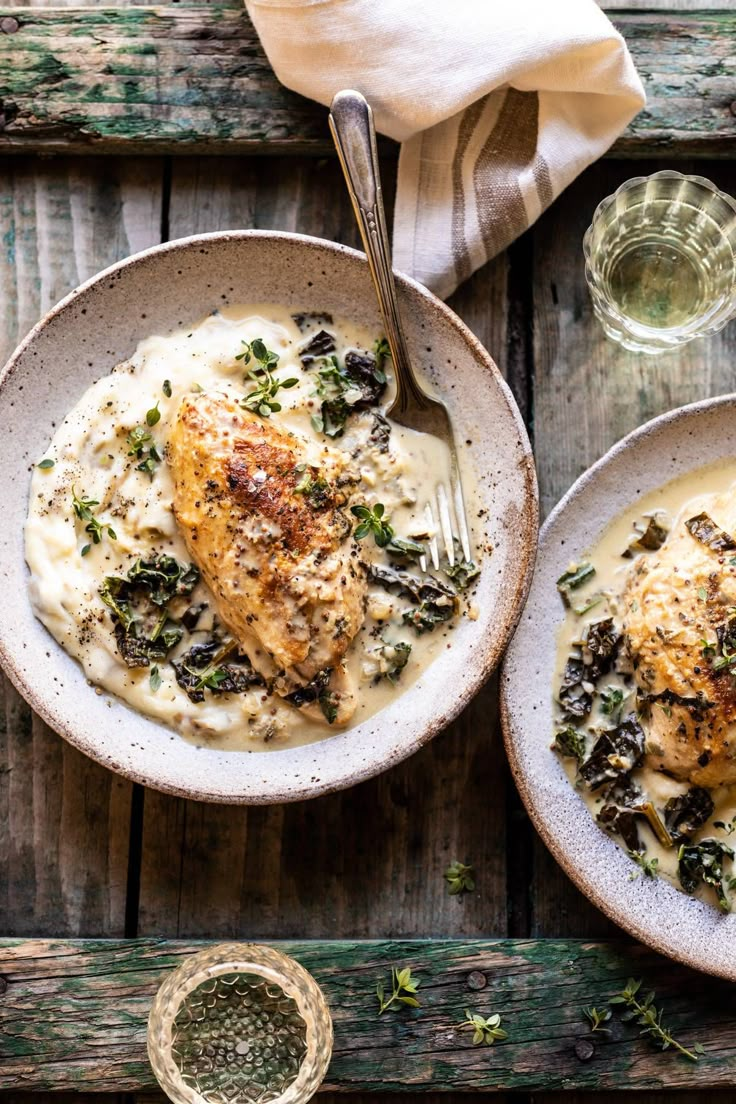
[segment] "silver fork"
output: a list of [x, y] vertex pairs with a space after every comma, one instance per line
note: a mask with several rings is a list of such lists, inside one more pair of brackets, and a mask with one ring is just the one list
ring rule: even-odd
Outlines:
[[439, 568], [439, 552], [436, 534], [439, 526], [449, 566], [455, 566], [458, 543], [465, 561], [471, 561], [471, 549], [456, 447], [449, 413], [443, 403], [427, 395], [416, 379], [411, 363], [402, 327], [395, 286], [380, 180], [373, 115], [369, 104], [361, 94], [352, 90], [343, 90], [334, 97], [329, 118], [331, 130], [345, 177], [367, 256], [391, 354], [396, 378], [396, 397], [387, 412], [394, 421], [409, 428], [434, 435], [447, 444], [451, 459], [450, 488], [439, 478], [434, 489], [434, 500], [425, 504], [425, 513], [430, 537], [428, 542], [432, 566]]

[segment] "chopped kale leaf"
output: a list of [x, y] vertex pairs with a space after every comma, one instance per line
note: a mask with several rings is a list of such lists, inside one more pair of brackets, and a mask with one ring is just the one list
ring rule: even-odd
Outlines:
[[697, 830], [707, 821], [714, 811], [714, 803], [708, 791], [701, 787], [693, 787], [684, 794], [669, 799], [666, 804], [664, 810], [665, 825], [672, 838], [677, 841], [689, 840]]
[[640, 763], [643, 757], [645, 740], [643, 731], [634, 714], [630, 714], [616, 728], [602, 731], [596, 741], [590, 755], [580, 767], [580, 774], [591, 790], [595, 790], [628, 774]]
[[682, 843], [678, 855], [678, 874], [680, 882], [685, 892], [692, 894], [701, 882], [714, 888], [719, 904], [723, 911], [730, 912], [731, 904], [726, 892], [723, 867], [724, 859], [734, 857], [734, 850], [722, 841], [711, 837], [692, 844]]
[[207, 642], [193, 645], [187, 653], [172, 662], [177, 682], [185, 691], [192, 702], [199, 703], [204, 700], [206, 688], [213, 694], [232, 693], [242, 693], [255, 686], [264, 686], [262, 677], [255, 671], [247, 657], [238, 652], [235, 642], [225, 642], [214, 638]]
[[722, 529], [711, 519], [707, 513], [703, 512], [685, 521], [685, 526], [692, 536], [702, 544], [717, 552], [728, 551], [736, 549], [736, 540], [729, 534]]
[[575, 759], [579, 764], [584, 761], [586, 752], [586, 741], [585, 734], [571, 724], [564, 728], [556, 731], [553, 746], [562, 756]]
[[396, 592], [400, 596], [409, 598], [415, 603], [415, 607], [404, 611], [402, 617], [404, 623], [410, 625], [419, 634], [432, 630], [439, 624], [449, 620], [456, 614], [458, 604], [457, 593], [453, 588], [430, 575], [420, 577], [403, 570], [378, 564], [370, 564], [368, 568], [369, 578], [390, 591]]
[[302, 363], [305, 368], [311, 367], [315, 361], [326, 357], [335, 352], [336, 346], [334, 335], [325, 330], [320, 330], [310, 338], [308, 342], [300, 349], [299, 356]]
[[391, 424], [381, 412], [373, 412], [373, 424], [369, 438], [370, 442], [381, 452], [387, 452], [389, 447], [389, 442], [391, 430]]
[[338, 699], [336, 694], [328, 689], [333, 668], [326, 668], [318, 673], [309, 683], [286, 696], [285, 700], [298, 708], [309, 704], [318, 703], [323, 714], [330, 725], [336, 721], [338, 713]]
[[668, 535], [669, 530], [658, 521], [654, 515], [647, 519], [646, 528], [641, 532], [637, 533], [636, 537], [629, 543], [628, 548], [621, 554], [625, 558], [632, 558], [636, 552], [649, 551], [656, 551], [661, 548]]
[[295, 312], [291, 316], [301, 333], [307, 333], [311, 328], [316, 327], [322, 328], [333, 324], [333, 316], [326, 312]]
[[153, 603], [160, 606], [165, 605], [174, 597], [190, 595], [199, 581], [200, 575], [199, 569], [193, 563], [186, 566], [178, 562], [175, 558], [165, 554], [154, 555], [145, 560], [140, 557], [127, 573], [128, 579], [133, 585], [147, 590]]

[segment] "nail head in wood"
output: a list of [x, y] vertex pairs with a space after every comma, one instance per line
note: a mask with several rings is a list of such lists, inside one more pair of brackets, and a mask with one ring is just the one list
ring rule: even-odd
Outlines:
[[11, 16], [4, 16], [0, 21], [0, 30], [6, 34], [12, 34], [18, 31], [19, 27], [18, 20]]
[[470, 973], [466, 979], [467, 987], [472, 990], [476, 991], [484, 989], [487, 984], [487, 980], [486, 975], [477, 970]]
[[4, 994], [8, 988], [8, 984], [7, 980], [4, 976], [0, 975], [0, 995]]
[[574, 1047], [575, 1053], [578, 1059], [583, 1062], [589, 1061], [593, 1056], [595, 1052], [595, 1046], [588, 1038], [578, 1038], [575, 1042]]

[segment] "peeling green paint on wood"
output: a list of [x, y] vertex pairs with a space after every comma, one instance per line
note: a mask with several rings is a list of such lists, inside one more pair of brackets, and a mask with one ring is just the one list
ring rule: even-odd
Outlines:
[[[324, 1087], [342, 1091], [519, 1090], [712, 1087], [732, 1085], [736, 1076], [736, 1030], [732, 1016], [733, 986], [678, 967], [634, 944], [563, 940], [287, 942], [278, 944], [313, 973], [325, 992], [335, 1024], [335, 1049]], [[7, 986], [0, 1000], [0, 1089], [136, 1091], [155, 1084], [145, 1054], [146, 1021], [152, 997], [167, 971], [204, 944], [150, 939], [121, 941], [85, 940], [7, 940], [0, 942], [0, 972]], [[605, 1005], [632, 974], [656, 989], [672, 1031], [686, 1043], [703, 1042], [707, 1051], [697, 1064], [653, 1050], [635, 1029], [614, 1019], [610, 1037], [592, 1037], [580, 1011], [584, 1005]], [[420, 1009], [377, 1016], [376, 983], [387, 978], [391, 965], [410, 965], [419, 980]], [[508, 1039], [491, 1047], [473, 1047], [470, 1035], [459, 1028], [468, 1007], [485, 1015], [500, 1013]], [[581, 1038], [594, 1043], [594, 1054], [581, 1061], [574, 1046]], [[474, 971], [484, 975], [485, 987], [468, 981]]]
[[[318, 155], [331, 150], [324, 109], [282, 88], [271, 70], [245, 12], [225, 6], [180, 8], [173, 6], [154, 8], [6, 8], [0, 14], [18, 20], [18, 32], [0, 36], [0, 151], [120, 152], [133, 147], [138, 152], [312, 152]], [[645, 82], [648, 105], [612, 149], [617, 156], [732, 156], [736, 151], [736, 118], [730, 107], [736, 97], [732, 66], [736, 43], [736, 15], [729, 12], [691, 13], [621, 13], [615, 18]]]

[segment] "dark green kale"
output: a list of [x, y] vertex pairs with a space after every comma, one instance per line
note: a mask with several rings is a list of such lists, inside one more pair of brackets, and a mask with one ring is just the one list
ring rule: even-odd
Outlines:
[[156, 605], [163, 606], [175, 597], [190, 595], [200, 579], [199, 569], [194, 564], [182, 565], [174, 557], [164, 554], [155, 554], [145, 560], [140, 557], [127, 573], [128, 580], [136, 587], [147, 590], [151, 601]]
[[[374, 407], [380, 400], [386, 390], [387, 380], [382, 365], [384, 357], [352, 350], [346, 353], [341, 365], [336, 355], [332, 354], [327, 357], [311, 357], [309, 364], [305, 363], [306, 369], [322, 362], [317, 369], [317, 393], [323, 400], [319, 414], [312, 417], [314, 429], [332, 438], [342, 435], [348, 418], [352, 413]], [[351, 395], [348, 403], [346, 395]]]
[[306, 344], [300, 349], [299, 356], [302, 363], [305, 368], [310, 368], [316, 360], [320, 360], [335, 352], [336, 346], [334, 335], [322, 329], [312, 336]]
[[694, 697], [687, 697], [680, 695], [669, 689], [654, 694], [645, 694], [640, 691], [637, 697], [637, 708], [642, 717], [649, 718], [652, 704], [660, 704], [666, 707], [676, 705], [686, 709], [695, 721], [704, 721], [707, 710], [713, 707], [714, 703], [706, 698], [702, 692], [698, 692]]
[[458, 605], [457, 593], [453, 588], [430, 575], [419, 577], [404, 570], [378, 564], [369, 564], [368, 569], [369, 578], [391, 592], [410, 599], [415, 603], [414, 608], [403, 611], [402, 619], [419, 634], [433, 630], [438, 624], [448, 621], [456, 614]]
[[632, 558], [636, 552], [659, 550], [668, 536], [668, 529], [656, 520], [656, 516], [648, 517], [646, 527], [629, 543], [628, 548], [621, 554], [625, 558]]
[[291, 316], [301, 333], [307, 333], [313, 327], [317, 327], [322, 328], [333, 324], [333, 316], [326, 312], [295, 312]]
[[693, 787], [684, 794], [668, 799], [664, 809], [664, 817], [665, 825], [671, 837], [676, 841], [689, 840], [694, 834], [710, 817], [714, 810], [714, 803], [708, 791], [701, 787]]
[[314, 703], [318, 703], [328, 723], [333, 724], [337, 718], [338, 708], [338, 700], [336, 694], [328, 689], [332, 672], [332, 668], [326, 668], [318, 673], [309, 683], [287, 695], [285, 699], [297, 708]]
[[445, 572], [459, 590], [463, 590], [467, 589], [471, 582], [478, 577], [480, 573], [480, 569], [473, 561], [457, 560], [455, 564], [451, 567], [446, 567]]
[[605, 784], [620, 780], [638, 766], [643, 757], [645, 740], [644, 733], [633, 712], [615, 728], [604, 730], [598, 735], [590, 755], [580, 767], [580, 775], [592, 791], [596, 790]]
[[573, 655], [567, 659], [558, 693], [558, 701], [564, 713], [566, 719], [572, 718], [581, 719], [587, 716], [592, 708], [593, 696], [590, 686], [591, 682], [587, 675], [587, 669], [581, 658]]
[[391, 424], [381, 412], [373, 412], [373, 425], [369, 437], [370, 442], [381, 452], [387, 452], [389, 447], [389, 442], [391, 430]]
[[184, 566], [172, 557], [165, 555], [153, 555], [145, 561], [140, 557], [127, 573], [127, 577], [108, 576], [100, 589], [100, 597], [111, 613], [117, 646], [121, 656], [129, 667], [146, 667], [153, 661], [162, 661], [182, 638], [183, 630], [169, 615], [168, 604], [173, 598], [190, 594], [199, 580], [199, 572], [195, 565]]
[[171, 660], [177, 682], [185, 691], [192, 702], [199, 703], [204, 700], [206, 689], [215, 695], [225, 693], [242, 693], [255, 686], [264, 686], [263, 678], [254, 670], [247, 656], [238, 652], [236, 644], [214, 638], [206, 642], [195, 644], [178, 660]]
[[695, 539], [715, 552], [730, 551], [736, 549], [736, 540], [729, 534], [722, 529], [711, 519], [707, 513], [703, 512], [687, 520], [684, 525]]
[[707, 838], [694, 843], [682, 843], [678, 855], [678, 874], [680, 882], [685, 892], [693, 894], [701, 882], [714, 888], [721, 909], [726, 912], [731, 911], [731, 903], [726, 893], [725, 878], [723, 867], [724, 859], [734, 857], [734, 850], [722, 841], [712, 838]]
[[585, 759], [586, 749], [586, 741], [585, 734], [571, 724], [555, 732], [553, 748], [564, 757], [573, 758], [580, 764]]

